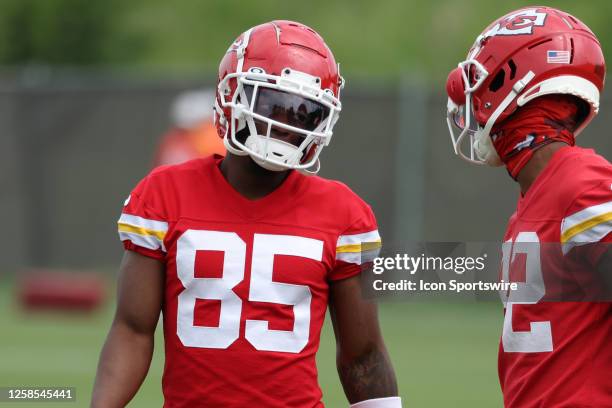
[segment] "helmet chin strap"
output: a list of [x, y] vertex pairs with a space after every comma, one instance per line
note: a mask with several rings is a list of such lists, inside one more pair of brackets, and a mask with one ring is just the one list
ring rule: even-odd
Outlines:
[[[251, 158], [260, 166], [268, 170], [273, 171], [285, 171], [289, 169], [287, 168], [262, 159], [256, 157], [251, 155]], [[248, 156], [250, 154], [234, 146], [228, 136], [228, 131], [222, 140], [227, 151], [235, 155], [240, 156]], [[257, 135], [255, 136], [249, 136], [244, 144], [255, 151], [254, 147], [257, 143], [253, 139], [257, 137], [264, 138]], [[316, 170], [312, 171], [308, 170], [304, 170], [302, 171], [308, 174], [315, 174], [319, 171], [320, 165], [317, 158]], [[284, 143], [280, 141], [276, 141], [274, 142]]]
[[317, 157], [317, 159], [314, 165], [310, 168], [307, 169], [297, 170], [304, 174], [309, 175], [315, 175], [319, 172], [321, 167], [320, 161]]
[[[250, 154], [232, 142], [232, 137], [229, 136], [229, 126], [226, 130], [223, 139], [224, 145], [228, 152], [238, 156], [250, 156], [257, 164], [266, 169], [272, 171], [287, 171], [290, 167], [284, 166], [280, 163], [275, 163], [275, 161], [291, 165], [298, 164], [303, 154], [303, 153], [293, 145], [284, 141], [257, 134], [255, 126], [251, 121], [243, 120], [243, 123], [251, 124], [253, 126], [244, 126], [245, 129], [249, 129], [250, 134], [244, 142], [244, 146], [256, 154]], [[261, 157], [268, 158], [270, 154], [274, 155], [273, 160], [265, 160]], [[320, 166], [317, 160], [317, 168], [315, 173], [319, 171]], [[234, 122], [238, 122], [237, 118]]]
[[475, 140], [473, 146], [476, 153], [480, 159], [490, 166], [501, 166], [504, 164], [498, 154], [493, 145], [491, 138], [490, 131], [500, 115], [512, 102], [517, 96], [535, 76], [534, 71], [529, 71], [524, 77], [519, 80], [513, 85], [512, 90], [489, 118], [484, 128], [479, 128], [475, 133]]
[[256, 156], [252, 156], [254, 161], [268, 170], [275, 171], [284, 171], [288, 169], [287, 165], [292, 166], [298, 164], [303, 154], [300, 150], [290, 143], [280, 140], [257, 134], [252, 134], [245, 140], [245, 146], [258, 155], [267, 158], [265, 160]]

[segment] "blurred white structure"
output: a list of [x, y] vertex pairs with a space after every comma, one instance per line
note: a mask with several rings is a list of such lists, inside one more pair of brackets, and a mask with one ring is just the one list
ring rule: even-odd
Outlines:
[[191, 90], [180, 93], [174, 101], [171, 110], [171, 118], [174, 125], [179, 128], [186, 129], [190, 129], [196, 126], [203, 121], [212, 121], [213, 117], [213, 109], [215, 94], [214, 89], [203, 89], [201, 90]]

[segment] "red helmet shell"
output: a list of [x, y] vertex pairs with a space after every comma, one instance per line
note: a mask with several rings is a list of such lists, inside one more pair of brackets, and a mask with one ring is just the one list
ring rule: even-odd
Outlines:
[[452, 101], [459, 106], [464, 105], [466, 101], [466, 97], [464, 91], [464, 84], [462, 76], [462, 69], [458, 67], [449, 73], [447, 80], [446, 89], [447, 94]]

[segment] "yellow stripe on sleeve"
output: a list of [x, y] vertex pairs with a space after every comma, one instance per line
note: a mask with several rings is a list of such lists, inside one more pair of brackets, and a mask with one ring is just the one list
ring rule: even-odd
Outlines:
[[561, 243], [567, 243], [574, 237], [597, 226], [598, 225], [612, 220], [612, 212], [608, 212], [591, 218], [579, 223], [568, 229], [561, 235]]
[[350, 244], [338, 246], [335, 253], [357, 253], [376, 249], [381, 248], [382, 244], [381, 240], [370, 242], [365, 242], [358, 244]]
[[164, 240], [166, 233], [165, 231], [154, 230], [136, 226], [129, 224], [118, 222], [118, 228], [119, 232], [130, 233], [137, 234], [143, 236], [151, 236], [156, 238], [160, 241]]

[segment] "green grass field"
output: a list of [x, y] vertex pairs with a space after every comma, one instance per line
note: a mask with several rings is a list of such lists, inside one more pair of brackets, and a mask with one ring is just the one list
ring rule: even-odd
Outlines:
[[[447, 304], [411, 303], [381, 303], [380, 314], [386, 341], [394, 363], [405, 407], [497, 407], [502, 405], [496, 370], [496, 355], [502, 316], [500, 303]], [[0, 287], [0, 386], [30, 385], [35, 386], [76, 386], [77, 403], [64, 404], [70, 407], [88, 407], [99, 352], [111, 320], [114, 306], [110, 301], [103, 310], [92, 315], [25, 314], [15, 306], [11, 285], [5, 282]], [[335, 369], [333, 332], [327, 321], [322, 337], [319, 355], [319, 380], [323, 389], [326, 405], [333, 408], [347, 406]], [[155, 356], [148, 378], [129, 407], [153, 407], [162, 405], [161, 376], [163, 365], [162, 330], [158, 330]], [[61, 404], [0, 403], [0, 407], [52, 406], [57, 407]]]

